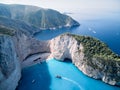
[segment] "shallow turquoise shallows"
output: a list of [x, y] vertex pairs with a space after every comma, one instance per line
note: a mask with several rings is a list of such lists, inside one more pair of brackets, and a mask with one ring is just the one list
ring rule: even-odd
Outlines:
[[[18, 87], [17, 90], [120, 90], [120, 88], [115, 86], [111, 86], [102, 82], [102, 81], [97, 80], [90, 78], [85, 75], [75, 67], [72, 63], [67, 61], [65, 62], [61, 62], [54, 59], [52, 59], [47, 61], [42, 63], [43, 64], [37, 64], [23, 69], [22, 72], [22, 77]], [[57, 75], [59, 75], [63, 78], [56, 78]]]

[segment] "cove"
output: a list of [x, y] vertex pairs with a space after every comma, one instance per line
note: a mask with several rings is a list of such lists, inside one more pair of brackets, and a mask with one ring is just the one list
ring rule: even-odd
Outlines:
[[[52, 60], [46, 60], [48, 61], [41, 63], [43, 64], [38, 64], [28, 67], [24, 68], [22, 71], [22, 77], [17, 88], [17, 90], [120, 90], [120, 88], [115, 86], [111, 86], [102, 82], [103, 81], [93, 79], [85, 75], [75, 67], [72, 63], [73, 62], [68, 61], [68, 60], [64, 62], [61, 62], [54, 59], [50, 59]], [[59, 75], [63, 78], [56, 78], [56, 75]]]
[[[75, 28], [67, 29], [50, 30], [45, 30], [35, 34], [34, 37], [39, 40], [49, 40], [56, 37], [57, 36], [64, 33], [68, 32], [73, 34], [84, 35], [91, 36], [99, 39], [104, 42], [116, 53], [120, 55], [120, 23], [119, 25], [120, 21], [119, 15], [120, 17], [120, 12], [115, 13], [113, 12], [105, 12], [101, 13], [104, 15], [100, 16], [97, 16], [89, 15], [89, 13], [87, 14], [81, 14], [80, 10], [79, 12], [75, 12], [72, 14], [68, 14], [80, 23], [80, 26]], [[80, 18], [80, 17], [84, 17], [85, 18]]]

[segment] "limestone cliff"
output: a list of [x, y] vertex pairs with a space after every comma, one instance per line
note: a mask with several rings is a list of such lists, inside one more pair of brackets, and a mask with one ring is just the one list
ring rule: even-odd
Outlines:
[[[3, 22], [0, 22], [3, 26], [4, 23], [4, 25], [6, 24], [10, 27], [12, 27], [24, 30], [26, 31], [27, 30], [31, 32], [33, 35], [35, 32], [36, 31], [37, 32], [41, 30], [45, 30], [48, 29], [52, 30], [60, 28], [70, 28], [75, 26], [79, 26], [80, 24], [76, 21], [70, 17], [66, 15], [60, 13], [60, 12], [50, 9], [46, 9], [34, 6], [28, 5], [21, 5], [15, 4], [17, 5], [13, 4], [10, 5], [6, 4], [0, 4], [0, 16], [3, 16], [1, 17], [0, 17], [2, 21]], [[6, 17], [6, 18], [2, 18], [2, 17]], [[7, 17], [9, 19], [6, 19]]]
[[85, 74], [96, 79], [100, 79], [106, 83], [113, 85], [117, 85], [120, 86], [120, 57], [112, 52], [107, 46], [107, 45], [100, 41], [94, 38], [85, 36], [78, 36], [70, 34], [64, 34], [57, 37], [49, 41], [39, 41], [35, 39], [30, 36], [26, 35], [25, 33], [18, 30], [9, 29], [5, 27], [0, 28], [0, 74], [0, 90], [14, 90], [20, 78], [20, 71], [21, 73], [19, 62], [20, 60], [21, 62], [24, 60], [30, 55], [37, 53], [50, 53], [51, 51], [51, 56], [59, 60], [64, 61], [65, 58], [68, 58], [72, 60], [73, 64], [76, 64], [74, 65]]
[[12, 29], [2, 26], [0, 26], [0, 90], [15, 90], [15, 89], [18, 84], [18, 82], [21, 76], [21, 65], [20, 65], [22, 61], [28, 57], [30, 55], [38, 53], [40, 54], [43, 53], [48, 53], [46, 52], [50, 53], [49, 43], [46, 41], [47, 42], [41, 41], [39, 41], [35, 39], [30, 36], [27, 35], [21, 31], [16, 30]]
[[49, 53], [50, 52], [49, 43], [46, 41], [39, 41], [31, 37], [24, 34], [24, 33], [17, 31], [19, 32], [16, 32], [15, 36], [13, 38], [14, 44], [15, 42], [16, 49], [18, 56], [20, 59], [22, 61], [29, 56], [33, 54], [40, 53]]
[[112, 85], [116, 85], [120, 86], [120, 57], [116, 55], [102, 42], [98, 40], [91, 37], [83, 36], [78, 36], [69, 34], [66, 34], [59, 36], [55, 38], [50, 41], [51, 44], [50, 49], [51, 47], [52, 56], [58, 60], [64, 61], [65, 58], [67, 58], [71, 59], [73, 64], [86, 75], [87, 75], [96, 79], [100, 79], [104, 82]]
[[21, 75], [21, 71], [20, 64], [18, 58], [16, 54], [15, 47], [11, 37], [6, 35], [0, 35], [0, 90], [15, 90], [16, 86], [18, 85], [18, 81], [19, 81]]

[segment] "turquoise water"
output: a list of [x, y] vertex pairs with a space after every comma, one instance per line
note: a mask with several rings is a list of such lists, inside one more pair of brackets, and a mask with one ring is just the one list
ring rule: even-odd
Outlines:
[[[51, 60], [44, 62], [41, 64], [36, 64], [36, 65], [25, 68], [22, 71], [22, 77], [18, 87], [17, 90], [120, 90], [120, 88], [119, 88], [115, 86], [111, 86], [102, 82], [98, 80], [93, 79], [88, 77], [78, 70], [72, 63], [67, 61], [68, 62], [62, 62], [54, 60], [56, 59], [51, 59]], [[56, 78], [56, 75], [58, 75], [62, 76], [62, 79]]]
[[[59, 62], [52, 59], [48, 61], [43, 63], [44, 64], [39, 64], [23, 69], [22, 74], [22, 78], [19, 85], [18, 90], [120, 90], [120, 88], [119, 88], [115, 86], [111, 86], [102, 82], [98, 80], [93, 79], [86, 76], [75, 67], [72, 63], [68, 62]], [[35, 38], [41, 40], [49, 40], [63, 33], [67, 32], [80, 35], [87, 35], [95, 37], [107, 43], [112, 50], [120, 55], [120, 20], [119, 15], [120, 17], [120, 12], [102, 12], [102, 15], [100, 14], [96, 16], [92, 14], [90, 16], [89, 12], [87, 15], [86, 13], [84, 14], [79, 12], [75, 12], [75, 13], [69, 15], [71, 16], [81, 24], [80, 27], [69, 29], [48, 30], [43, 31], [39, 33], [35, 34]], [[57, 75], [61, 75], [63, 79], [59, 79], [55, 77]]]

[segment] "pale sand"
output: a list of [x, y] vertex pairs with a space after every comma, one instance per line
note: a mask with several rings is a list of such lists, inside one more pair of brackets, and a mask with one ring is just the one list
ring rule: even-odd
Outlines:
[[40, 54], [35, 54], [30, 56], [21, 63], [21, 67], [24, 68], [35, 64], [40, 63], [47, 60], [51, 59], [52, 57], [51, 53], [38, 53]]

